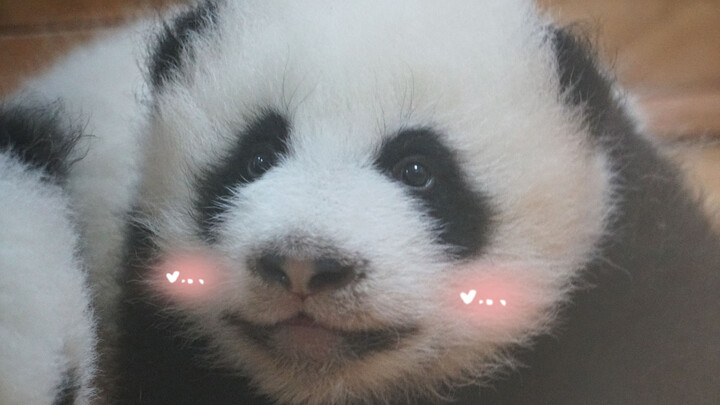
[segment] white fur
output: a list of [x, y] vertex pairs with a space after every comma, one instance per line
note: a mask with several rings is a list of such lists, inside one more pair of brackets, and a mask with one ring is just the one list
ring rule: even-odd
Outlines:
[[80, 263], [75, 254], [78, 240], [66, 194], [57, 186], [44, 182], [40, 171], [26, 168], [8, 153], [0, 153], [0, 264], [0, 369], [0, 403], [7, 405], [52, 405], [66, 372], [71, 370], [78, 374], [81, 387], [75, 404], [88, 404], [92, 393], [90, 382], [94, 374], [94, 354], [95, 342], [89, 295], [85, 287], [84, 275]]
[[102, 319], [101, 332], [106, 338], [114, 335], [113, 312], [119, 289], [116, 278], [122, 254], [124, 230], [128, 212], [131, 208], [140, 172], [140, 148], [142, 135], [138, 128], [144, 115], [145, 90], [139, 59], [144, 49], [145, 38], [149, 35], [151, 23], [144, 21], [108, 34], [89, 45], [75, 50], [41, 76], [32, 79], [22, 88], [19, 97], [24, 99], [29, 94], [34, 98], [47, 101], [61, 100], [65, 110], [72, 119], [84, 124], [84, 134], [71, 159], [79, 159], [71, 168], [67, 189], [77, 215], [82, 235], [82, 254], [88, 268], [96, 312]]
[[[168, 257], [198, 250], [209, 252], [224, 264], [223, 281], [212, 294], [192, 300], [178, 300], [172, 309], [191, 320], [188, 332], [211, 336], [222, 361], [250, 373], [263, 393], [292, 404], [340, 404], [351, 398], [368, 398], [378, 403], [401, 392], [411, 395], [467, 380], [480, 381], [494, 373], [500, 365], [513, 364], [506, 350], [550, 329], [557, 309], [566, 299], [584, 264], [593, 256], [611, 208], [609, 171], [604, 154], [593, 147], [579, 113], [563, 104], [546, 23], [526, 0], [445, 1], [413, 0], [346, 2], [323, 0], [290, 1], [245, 0], [221, 2], [217, 28], [194, 40], [194, 58], [185, 61], [179, 80], [151, 96], [155, 111], [137, 132], [136, 124], [146, 112], [133, 98], [141, 73], [131, 62], [133, 36], [114, 37], [77, 54], [31, 87], [36, 91], [66, 98], [71, 108], [88, 117], [88, 131], [97, 137], [90, 141], [88, 156], [71, 171], [70, 186], [83, 220], [87, 254], [101, 312], [108, 311], [117, 288], [113, 283], [121, 243], [119, 218], [130, 206], [141, 163], [145, 165], [139, 200], [146, 216], [140, 219], [158, 233], [160, 246]], [[291, 297], [258, 281], [245, 266], [249, 254], [268, 241], [297, 236], [363, 256], [373, 269], [366, 281], [349, 291], [314, 296], [301, 308], [325, 324], [347, 331], [412, 322], [422, 331], [397, 349], [321, 370], [297, 362], [280, 364], [218, 320], [221, 312], [231, 310], [254, 322], [272, 324], [295, 314], [302, 305]], [[382, 141], [403, 128], [433, 127], [458, 157], [472, 188], [488, 196], [495, 212], [492, 237], [479, 259], [458, 263], [446, 255], [434, 241], [432, 222], [402, 188], [371, 168], [374, 155]], [[290, 158], [227, 200], [229, 209], [215, 247], [199, 242], [193, 216], [197, 174], [211, 166], [236, 140], [236, 136], [264, 107], [276, 108], [291, 120]], [[504, 317], [485, 317], [458, 305], [460, 291], [502, 284], [517, 306]], [[155, 281], [162, 284], [165, 273], [159, 268]]]
[[[196, 41], [194, 58], [177, 83], [154, 95], [158, 113], [149, 122], [148, 170], [141, 193], [141, 204], [167, 253], [199, 246], [191, 216], [196, 183], [186, 175], [208, 168], [264, 106], [278, 109], [291, 120], [290, 158], [233, 196], [214, 253], [228, 262], [221, 286], [199, 302], [178, 300], [176, 309], [194, 321], [198, 333], [213, 336], [223, 361], [249, 371], [263, 392], [292, 404], [342, 403], [351, 398], [373, 398], [379, 403], [396, 391], [433, 390], [443, 383], [483, 379], [509, 360], [503, 350], [547, 330], [584, 264], [592, 257], [610, 209], [609, 171], [604, 154], [593, 148], [579, 114], [562, 104], [554, 57], [543, 20], [537, 17], [528, 1], [431, 2], [413, 1], [339, 3], [321, 0], [300, 2], [268, 1], [231, 2], [221, 10], [217, 31]], [[458, 264], [446, 257], [433, 242], [432, 224], [398, 186], [370, 167], [379, 142], [404, 128], [434, 127], [457, 154], [473, 188], [491, 197], [497, 227], [484, 254], [474, 262]], [[273, 360], [218, 319], [221, 312], [230, 309], [257, 323], [272, 324], [291, 316], [301, 308], [325, 324], [345, 331], [415, 322], [423, 331], [397, 350], [372, 356], [365, 360], [320, 370]], [[372, 264], [368, 280], [350, 292], [316, 296], [304, 304], [258, 281], [245, 267], [248, 256], [261, 244], [300, 233], [308, 240], [329, 241], [335, 247], [360, 254]], [[495, 283], [509, 284], [519, 309], [502, 319], [478, 318], [455, 305], [460, 291]]]

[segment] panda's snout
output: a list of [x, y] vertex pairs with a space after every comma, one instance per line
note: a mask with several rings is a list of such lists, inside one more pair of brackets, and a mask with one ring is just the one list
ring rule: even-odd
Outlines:
[[281, 286], [290, 292], [302, 298], [321, 292], [341, 289], [359, 279], [359, 273], [356, 265], [332, 257], [322, 256], [316, 258], [296, 257], [288, 257], [273, 253], [263, 253], [256, 258], [250, 260], [250, 269], [257, 274], [267, 282], [272, 284]]

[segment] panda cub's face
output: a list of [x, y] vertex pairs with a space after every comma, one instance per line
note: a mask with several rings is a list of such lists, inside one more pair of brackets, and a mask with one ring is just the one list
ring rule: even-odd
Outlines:
[[604, 156], [591, 143], [578, 113], [563, 103], [549, 32], [526, 1], [491, 0], [437, 4], [432, 1], [357, 2], [305, 1], [208, 2], [177, 19], [156, 48], [150, 74], [154, 92], [146, 177], [141, 196], [141, 209], [156, 238], [160, 260], [147, 279], [151, 286], [188, 325], [188, 334], [206, 337], [213, 345], [209, 360], [247, 373], [266, 395], [292, 403], [337, 403], [357, 397], [383, 399], [388, 395], [438, 389], [442, 384], [483, 377], [509, 359], [502, 350], [546, 330], [559, 303], [565, 299], [575, 273], [588, 260], [601, 233], [608, 208], [608, 173]]

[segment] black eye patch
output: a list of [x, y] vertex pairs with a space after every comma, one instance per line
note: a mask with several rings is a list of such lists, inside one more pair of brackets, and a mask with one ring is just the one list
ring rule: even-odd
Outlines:
[[210, 241], [214, 239], [213, 227], [217, 224], [218, 216], [224, 212], [222, 201], [231, 195], [234, 188], [255, 181], [274, 166], [287, 152], [287, 140], [290, 129], [289, 123], [285, 117], [275, 111], [267, 110], [260, 115], [249, 126], [238, 135], [239, 142], [216, 164], [202, 174], [198, 180], [200, 190], [197, 205], [199, 213], [199, 223], [203, 237]]
[[420, 128], [403, 131], [383, 144], [375, 164], [379, 170], [403, 186], [408, 194], [418, 199], [426, 208], [428, 213], [440, 223], [439, 239], [449, 247], [449, 251], [460, 259], [478, 255], [486, 243], [491, 223], [491, 210], [486, 197], [471, 189], [460, 168], [456, 154], [444, 145], [438, 134], [429, 129]]

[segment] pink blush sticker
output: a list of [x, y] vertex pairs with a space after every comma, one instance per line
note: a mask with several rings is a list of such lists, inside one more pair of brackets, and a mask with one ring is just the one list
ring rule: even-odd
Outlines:
[[155, 270], [156, 274], [156, 288], [165, 295], [175, 299], [202, 299], [217, 287], [223, 273], [220, 261], [205, 253], [185, 253], [170, 256], [159, 264]]
[[544, 294], [548, 290], [537, 284], [525, 279], [517, 274], [507, 275], [505, 271], [483, 269], [482, 274], [472, 275], [461, 281], [456, 279], [447, 295], [446, 300], [459, 318], [471, 328], [479, 328], [490, 334], [497, 333], [503, 334], [517, 332], [534, 323], [541, 318], [543, 313], [552, 305], [552, 299]]

